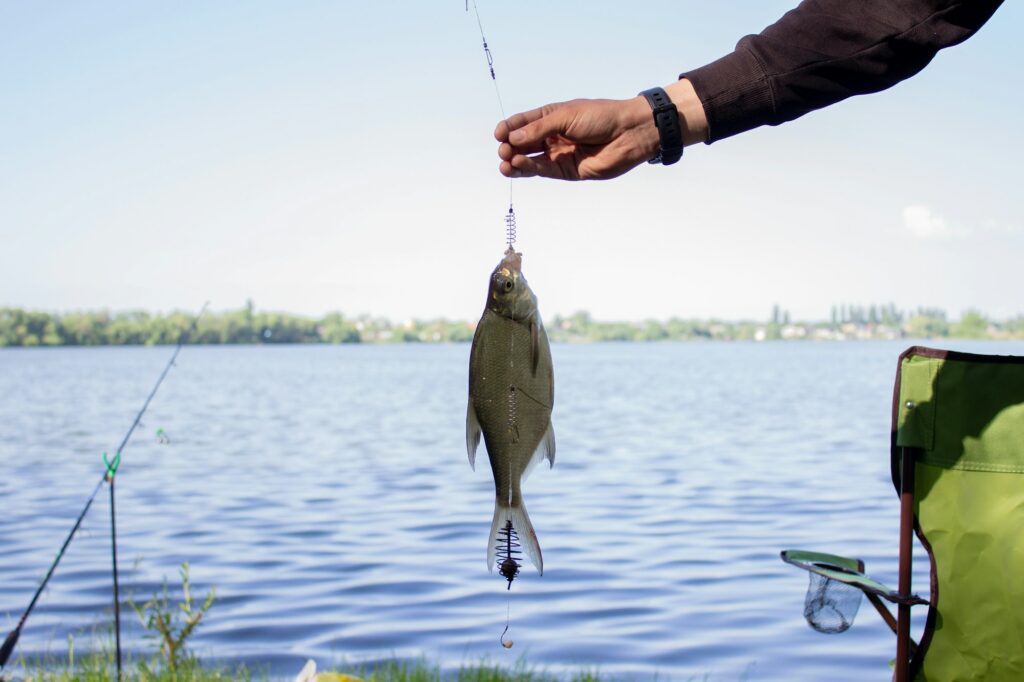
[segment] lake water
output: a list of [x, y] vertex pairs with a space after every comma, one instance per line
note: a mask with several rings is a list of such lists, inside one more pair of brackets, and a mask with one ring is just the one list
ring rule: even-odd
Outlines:
[[[525, 497], [544, 552], [546, 574], [526, 566], [510, 592], [512, 651], [498, 646], [506, 615], [506, 583], [484, 565], [494, 491], [485, 455], [472, 473], [465, 455], [464, 432], [468, 346], [186, 347], [125, 452], [117, 484], [122, 589], [142, 602], [189, 560], [197, 592], [215, 584], [219, 599], [195, 638], [196, 651], [207, 660], [248, 664], [280, 678], [295, 674], [309, 656], [322, 666], [418, 656], [452, 667], [486, 658], [511, 664], [521, 657], [554, 673], [584, 665], [629, 680], [888, 680], [895, 639], [866, 602], [852, 630], [833, 637], [812, 632], [801, 617], [807, 575], [779, 561], [779, 549], [797, 547], [861, 556], [872, 574], [895, 586], [898, 502], [889, 479], [888, 443], [891, 391], [897, 356], [910, 342], [826, 343], [555, 345], [557, 458], [555, 468], [539, 467], [525, 485]], [[0, 626], [4, 636], [23, 610], [102, 470], [99, 453], [115, 448], [171, 352], [170, 348], [0, 350]], [[30, 658], [66, 652], [70, 632], [79, 651], [111, 618], [107, 495], [103, 491], [23, 633], [18, 652]], [[152, 649], [129, 609], [125, 616], [126, 647], [139, 655]], [[982, 352], [1024, 354], [1024, 344], [955, 342], [946, 346]], [[914, 585], [926, 592], [926, 563], [919, 549]], [[158, 444], [156, 429], [164, 428], [172, 442]]]

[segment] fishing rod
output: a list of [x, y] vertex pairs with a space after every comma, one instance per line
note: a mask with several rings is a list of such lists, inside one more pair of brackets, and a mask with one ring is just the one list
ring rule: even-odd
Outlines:
[[110, 483], [112, 548], [114, 589], [114, 601], [116, 636], [118, 681], [121, 679], [120, 610], [117, 564], [116, 530], [114, 504], [114, 477], [120, 464], [122, 452], [140, 422], [150, 403], [170, 370], [183, 346], [195, 330], [209, 303], [207, 302], [193, 319], [189, 327], [181, 333], [174, 351], [118, 447], [112, 460], [108, 460], [106, 452], [102, 455], [105, 468], [104, 474], [96, 485], [66, 538], [38, 588], [14, 629], [8, 635], [0, 648], [0, 670], [5, 667], [18, 641], [22, 629], [47, 585], [105, 481]]

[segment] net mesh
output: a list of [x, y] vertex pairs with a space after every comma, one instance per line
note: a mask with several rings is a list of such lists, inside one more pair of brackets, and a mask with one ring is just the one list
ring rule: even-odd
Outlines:
[[862, 594], [860, 588], [811, 572], [804, 607], [804, 616], [811, 628], [824, 634], [835, 634], [843, 632], [850, 628], [859, 609]]

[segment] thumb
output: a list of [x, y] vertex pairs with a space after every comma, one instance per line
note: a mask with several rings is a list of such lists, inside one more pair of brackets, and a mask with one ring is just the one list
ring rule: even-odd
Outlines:
[[518, 148], [532, 148], [538, 146], [546, 139], [555, 134], [566, 133], [572, 121], [568, 108], [563, 105], [549, 105], [539, 110], [540, 117], [514, 130], [509, 133], [509, 143]]

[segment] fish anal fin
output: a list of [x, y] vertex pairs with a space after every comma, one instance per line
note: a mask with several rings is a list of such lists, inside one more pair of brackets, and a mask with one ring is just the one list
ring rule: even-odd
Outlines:
[[475, 472], [475, 461], [476, 453], [481, 437], [481, 428], [471, 398], [467, 405], [466, 428], [466, 441], [467, 453], [471, 467]]

